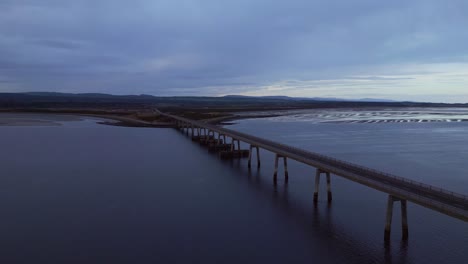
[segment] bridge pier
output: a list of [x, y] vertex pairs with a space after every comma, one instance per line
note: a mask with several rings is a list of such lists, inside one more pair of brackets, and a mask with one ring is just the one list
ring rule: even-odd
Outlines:
[[313, 200], [315, 204], [316, 202], [317, 204], [318, 200], [319, 186], [321, 174], [325, 174], [326, 175], [327, 189], [327, 201], [330, 203], [332, 200], [331, 183], [331, 179], [330, 172], [324, 171], [320, 169], [316, 169], [315, 186], [314, 196]]
[[205, 129], [201, 127], [197, 127], [197, 136], [193, 137], [192, 138], [193, 141], [203, 142], [204, 136], [206, 136], [206, 131]]
[[211, 137], [211, 135], [214, 140], [215, 138], [215, 132], [212, 130], [208, 130], [208, 133], [206, 138], [205, 139], [205, 143], [208, 143], [210, 141]]
[[232, 138], [231, 145], [231, 152], [235, 151], [235, 142], [237, 142], [237, 150], [240, 152], [241, 151], [240, 146], [240, 141], [238, 139]]
[[288, 182], [288, 176], [287, 161], [287, 157], [276, 154], [275, 157], [275, 164], [274, 175], [273, 179], [275, 184], [277, 183], [278, 165], [279, 159], [282, 158], [283, 160], [284, 166], [284, 170], [285, 182]]
[[252, 152], [254, 147], [256, 149], [257, 157], [257, 168], [260, 168], [260, 163], [261, 165], [260, 158], [259, 147], [254, 145], [250, 145], [249, 153], [248, 166], [249, 170], [251, 168]]
[[407, 241], [408, 237], [408, 230], [407, 209], [407, 201], [403, 199], [401, 199], [392, 195], [388, 196], [387, 206], [386, 221], [384, 234], [384, 238], [385, 242], [390, 240], [391, 228], [393, 212], [393, 206], [394, 202], [400, 202], [401, 211], [402, 231], [402, 239]]
[[191, 136], [192, 141], [195, 141], [199, 139], [201, 134], [200, 132], [200, 128], [196, 126], [194, 126], [193, 129], [192, 138]]
[[[217, 140], [218, 144], [227, 144], [226, 141], [226, 135], [224, 134], [218, 133], [218, 139], [217, 137], [218, 141]], [[221, 142], [221, 137], [223, 137], [223, 138]]]
[[220, 150], [219, 155], [222, 159], [231, 159], [244, 158], [248, 157], [250, 151], [246, 150], [241, 150], [240, 141], [240, 140], [233, 137], [232, 138], [231, 144], [222, 143]]

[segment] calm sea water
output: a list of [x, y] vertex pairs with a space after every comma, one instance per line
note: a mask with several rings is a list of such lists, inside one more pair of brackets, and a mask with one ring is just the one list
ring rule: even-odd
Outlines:
[[[59, 116], [0, 115], [0, 120], [8, 118], [41, 119], [43, 123], [33, 122], [35, 126], [0, 126], [0, 233], [0, 262], [5, 263], [390, 263], [468, 263], [468, 224], [413, 204], [408, 206], [410, 239], [402, 243], [399, 227], [399, 212], [395, 210], [391, 244], [382, 242], [387, 195], [332, 175], [333, 204], [327, 205], [323, 181], [319, 205], [313, 206], [314, 169], [295, 162], [289, 161], [290, 184], [274, 186], [272, 180], [274, 155], [265, 151], [261, 152], [262, 168], [249, 171], [245, 160], [222, 161], [174, 129], [129, 128], [100, 125], [91, 119], [65, 119]], [[277, 118], [244, 120], [230, 127], [234, 129], [325, 154], [467, 194], [468, 190], [468, 123], [328, 123], [312, 122], [306, 118]]]

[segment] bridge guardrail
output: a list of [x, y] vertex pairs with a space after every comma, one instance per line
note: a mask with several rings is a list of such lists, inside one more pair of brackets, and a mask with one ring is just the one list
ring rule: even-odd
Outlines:
[[248, 136], [257, 140], [261, 142], [267, 143], [273, 145], [278, 145], [285, 149], [292, 151], [290, 152], [302, 153], [307, 156], [312, 155], [316, 158], [325, 162], [330, 161], [336, 164], [340, 164], [345, 165], [344, 168], [349, 169], [353, 168], [357, 168], [362, 171], [371, 173], [375, 176], [379, 177], [382, 176], [386, 177], [407, 183], [413, 184], [413, 185], [427, 189], [427, 190], [436, 191], [453, 197], [468, 202], [468, 196], [464, 195], [451, 191], [446, 190], [442, 188], [419, 182], [409, 179], [387, 173], [370, 168], [355, 164], [340, 160], [335, 158], [301, 149], [265, 139], [260, 138], [253, 136], [240, 132], [229, 130], [229, 132], [241, 133], [243, 137]]
[[[347, 170], [353, 173], [366, 173], [371, 175], [364, 176], [367, 177], [372, 176], [387, 180], [391, 179], [397, 181], [410, 184], [417, 187], [426, 189], [427, 190], [437, 192], [444, 195], [450, 199], [454, 198], [468, 204], [468, 196], [464, 195], [427, 184], [387, 173], [363, 166], [340, 160], [335, 158], [301, 149], [276, 142], [267, 139], [261, 138], [240, 132], [196, 121], [178, 117], [167, 115], [173, 118], [201, 127], [205, 127], [209, 129], [220, 131], [227, 134], [232, 134], [229, 136], [240, 136], [250, 141], [254, 141], [293, 153], [300, 154], [318, 161], [328, 163], [335, 163], [329, 165], [333, 166], [340, 165], [341, 169]], [[426, 199], [430, 203], [435, 201], [417, 194], [410, 193], [411, 195]], [[389, 185], [385, 185], [386, 188], [397, 189]], [[443, 203], [437, 202], [441, 206], [445, 206]], [[378, 184], [384, 186], [380, 183]]]
[[382, 183], [377, 181], [373, 181], [373, 185], [377, 185], [381, 187], [381, 188], [385, 190], [386, 189], [392, 191], [396, 193], [401, 193], [401, 191], [405, 191], [405, 196], [411, 200], [416, 201], [423, 201], [427, 204], [431, 205], [433, 208], [437, 208], [437, 210], [446, 212], [447, 213], [462, 216], [465, 221], [468, 221], [468, 211], [460, 208], [459, 207], [451, 206], [433, 199], [430, 199], [422, 195], [404, 190], [398, 188], [391, 185], [387, 185], [383, 184]]
[[359, 165], [354, 164], [340, 160], [331, 157], [316, 153], [304, 150], [294, 147], [264, 139], [253, 136], [232, 130], [228, 130], [224, 132], [231, 132], [231, 134], [238, 134], [244, 137], [248, 137], [253, 138], [257, 141], [272, 145], [277, 145], [292, 152], [301, 153], [307, 156], [313, 155], [313, 158], [326, 162], [330, 161], [336, 164], [344, 165], [343, 168], [346, 169], [353, 169], [357, 168], [363, 172], [367, 172], [373, 174], [372, 176], [389, 178], [406, 183], [409, 183], [416, 186], [432, 191], [436, 191], [448, 196], [452, 198], [460, 199], [464, 201], [468, 201], [468, 197], [464, 195], [460, 194], [427, 184], [394, 175], [373, 169]]

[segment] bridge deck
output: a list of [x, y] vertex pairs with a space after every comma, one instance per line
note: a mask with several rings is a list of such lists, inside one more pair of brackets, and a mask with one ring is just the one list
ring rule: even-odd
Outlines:
[[270, 151], [280, 155], [334, 174], [392, 195], [401, 199], [407, 200], [423, 206], [468, 222], [468, 197], [463, 195], [419, 182], [396, 176], [319, 154], [254, 136], [240, 132], [209, 124], [180, 117], [161, 113], [163, 115], [188, 124], [195, 127], [205, 128], [227, 136]]

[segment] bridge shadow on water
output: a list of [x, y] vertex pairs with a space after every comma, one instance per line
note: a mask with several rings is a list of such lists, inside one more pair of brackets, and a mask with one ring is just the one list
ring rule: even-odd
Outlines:
[[352, 230], [347, 230], [343, 227], [339, 226], [334, 223], [333, 209], [333, 202], [324, 201], [316, 203], [312, 203], [312, 188], [310, 195], [310, 204], [290, 195], [290, 183], [284, 182], [282, 177], [279, 177], [277, 184], [274, 184], [272, 177], [269, 173], [262, 172], [261, 168], [248, 169], [244, 161], [238, 159], [236, 160], [221, 160], [225, 166], [229, 166], [233, 170], [237, 172], [237, 179], [245, 182], [253, 190], [264, 196], [270, 196], [272, 204], [290, 218], [303, 229], [307, 236], [312, 241], [319, 241], [322, 247], [326, 248], [328, 254], [342, 255], [347, 263], [413, 263], [407, 258], [408, 252], [408, 241], [401, 240], [397, 243], [394, 241], [384, 242], [382, 233], [382, 240], [380, 250], [370, 249], [361, 241], [352, 234]]

